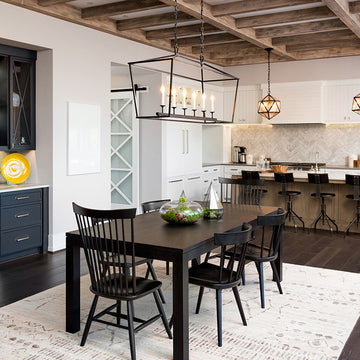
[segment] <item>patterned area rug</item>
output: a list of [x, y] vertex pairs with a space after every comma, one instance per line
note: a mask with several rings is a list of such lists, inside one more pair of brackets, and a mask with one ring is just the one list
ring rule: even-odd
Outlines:
[[[218, 348], [217, 342], [215, 299], [215, 291], [205, 290], [202, 306], [199, 315], [194, 314], [198, 291], [197, 286], [190, 286], [190, 360], [196, 360], [328, 360], [337, 358], [359, 315], [360, 307], [360, 299], [353, 289], [360, 289], [360, 274], [351, 273], [285, 264], [284, 268], [283, 295], [279, 294], [275, 283], [271, 281], [271, 269], [265, 267], [265, 291], [266, 309], [261, 309], [257, 274], [254, 264], [248, 264], [246, 270], [247, 285], [240, 288], [240, 293], [249, 326], [243, 326], [231, 291], [224, 291], [223, 296], [223, 348]], [[1, 348], [0, 359], [7, 360], [76, 360], [95, 359], [99, 360], [130, 359], [127, 331], [94, 323], [85, 346], [79, 347], [82, 330], [77, 335], [65, 333], [65, 286], [61, 285], [0, 309]], [[159, 320], [136, 335], [137, 359], [146, 360], [172, 359], [172, 341], [168, 339]], [[171, 277], [165, 275], [164, 262], [155, 262], [155, 268], [161, 281], [167, 302], [165, 310], [170, 318], [171, 312]], [[148, 318], [157, 311], [151, 295], [135, 303], [135, 312], [137, 316]], [[86, 276], [81, 280], [82, 294], [82, 329], [89, 309], [92, 298], [88, 289], [90, 279]], [[108, 303], [101, 301], [98, 309]]]

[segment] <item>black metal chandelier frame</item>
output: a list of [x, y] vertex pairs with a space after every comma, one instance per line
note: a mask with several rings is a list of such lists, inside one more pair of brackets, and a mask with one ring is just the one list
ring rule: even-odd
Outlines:
[[[174, 44], [174, 53], [170, 55], [132, 62], [128, 62], [136, 115], [137, 119], [150, 119], [155, 120], [187, 122], [209, 123], [225, 123], [230, 124], [234, 122], [234, 117], [239, 84], [239, 78], [232, 75], [205, 62], [204, 59], [204, 30], [203, 7], [203, 0], [201, 0], [201, 20], [200, 43], [201, 45], [200, 60], [196, 60], [187, 56], [179, 54], [179, 49], [177, 39], [177, 0], [175, 0]], [[197, 116], [195, 109], [191, 110], [193, 114], [186, 114], [184, 109], [184, 115], [175, 113], [176, 104], [173, 104], [173, 76], [194, 81], [200, 84], [201, 94], [203, 95], [205, 91], [205, 85], [214, 83], [231, 81], [235, 83], [234, 101], [232, 112], [231, 121], [220, 120], [215, 117], [212, 110], [209, 117], [204, 110], [199, 110], [203, 116]], [[149, 65], [162, 62], [170, 62], [170, 71], [156, 70], [157, 71], [169, 75], [169, 93], [167, 105], [160, 105], [161, 109], [153, 115], [141, 116], [139, 110], [136, 97], [136, 85], [134, 81], [133, 70], [134, 67], [140, 67], [144, 69], [153, 70]], [[197, 78], [174, 72], [174, 62], [183, 63], [200, 69], [200, 78]], [[213, 74], [221, 78], [215, 78], [204, 79], [204, 71], [208, 74]]]

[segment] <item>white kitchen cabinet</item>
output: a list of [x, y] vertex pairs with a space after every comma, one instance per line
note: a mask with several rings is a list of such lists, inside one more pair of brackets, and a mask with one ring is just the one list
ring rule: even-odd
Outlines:
[[223, 166], [208, 166], [203, 168], [202, 179], [202, 199], [203, 199], [211, 183], [212, 183], [219, 196], [220, 194], [220, 186], [218, 178], [223, 176]]
[[346, 83], [342, 82], [330, 82], [325, 85], [324, 90], [324, 118], [326, 123], [360, 123], [360, 116], [351, 110], [352, 107], [353, 97], [359, 93], [360, 93], [360, 80], [356, 83]]
[[166, 168], [166, 176], [169, 177], [194, 173], [200, 173], [202, 164], [202, 129], [201, 125], [197, 124], [179, 123], [181, 122], [173, 123], [168, 122], [164, 124], [165, 130], [165, 135], [164, 142], [165, 142], [163, 154], [165, 156]]
[[167, 179], [165, 192], [165, 196], [162, 197], [164, 198], [169, 198], [172, 200], [178, 200], [183, 190], [185, 190], [185, 183], [184, 179], [181, 175], [180, 177], [175, 177]]
[[[261, 116], [257, 112], [257, 106], [259, 101], [262, 97], [262, 94], [260, 86], [242, 86], [244, 87], [239, 87], [235, 110], [234, 123], [237, 124], [261, 124], [262, 122]], [[233, 108], [234, 93], [224, 91], [224, 120], [230, 121], [231, 119]]]
[[185, 177], [185, 186], [184, 184], [185, 193], [188, 199], [192, 201], [201, 201], [203, 200], [202, 189], [202, 180], [200, 172], [199, 174], [195, 174], [191, 175]]
[[[323, 114], [323, 82], [319, 81], [314, 82], [304, 82], [282, 83], [277, 83], [271, 84], [271, 95], [281, 102], [281, 109], [280, 113], [270, 120], [264, 119], [264, 123], [273, 124], [293, 124], [316, 123], [324, 123]], [[267, 84], [262, 84], [263, 96], [267, 95]]]

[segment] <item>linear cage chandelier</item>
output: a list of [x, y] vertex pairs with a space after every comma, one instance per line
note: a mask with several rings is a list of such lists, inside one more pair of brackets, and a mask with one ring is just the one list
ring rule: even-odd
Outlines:
[[268, 55], [268, 93], [258, 104], [258, 114], [262, 115], [264, 117], [269, 120], [271, 119], [280, 113], [280, 100], [278, 100], [271, 95], [270, 90], [270, 53], [272, 50], [272, 48], [266, 48], [265, 50], [267, 51]]
[[[201, 2], [200, 59], [196, 60], [180, 54], [177, 39], [177, 0], [175, 0], [174, 43], [174, 53], [170, 55], [128, 63], [132, 88], [133, 92], [136, 117], [140, 119], [147, 119], [199, 123], [233, 123], [239, 82], [239, 78], [204, 62], [204, 35], [203, 0]], [[141, 92], [137, 99], [135, 84], [145, 85], [151, 84], [147, 92]], [[232, 106], [232, 112], [229, 119], [221, 120], [224, 107]], [[224, 98], [224, 91], [234, 97], [233, 101], [225, 103]]]

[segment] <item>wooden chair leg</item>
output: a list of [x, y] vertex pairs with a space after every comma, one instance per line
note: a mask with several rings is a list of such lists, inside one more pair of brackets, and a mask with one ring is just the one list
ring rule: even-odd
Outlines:
[[136, 360], [135, 343], [135, 336], [133, 319], [134, 315], [133, 301], [127, 301], [127, 308], [128, 322], [128, 326], [129, 338], [130, 346], [131, 360]]
[[279, 278], [279, 276], [275, 265], [274, 262], [270, 262], [273, 272], [277, 285], [278, 289], [280, 294], [284, 294], [283, 293], [281, 285]]
[[244, 326], [247, 326], [247, 322], [246, 320], [245, 313], [244, 313], [240, 298], [238, 290], [236, 286], [232, 288], [236, 301], [238, 307], [242, 320]]
[[90, 309], [85, 327], [81, 341], [80, 346], [84, 346], [90, 329], [91, 323], [92, 322], [99, 296], [97, 295], [95, 295]]
[[[154, 280], [158, 280], [152, 264], [152, 261], [150, 261], [146, 264], [148, 265], [148, 270], [149, 270], [151, 275], [153, 279]], [[165, 298], [161, 289], [158, 290], [162, 303], [164, 304], [166, 303]]]
[[119, 326], [121, 322], [121, 301], [117, 301], [117, 308], [116, 306], [117, 314], [117, 325]]
[[264, 290], [264, 286], [263, 271], [263, 263], [261, 262], [259, 263], [255, 262], [258, 271], [259, 277], [260, 291], [261, 303], [261, 307], [264, 308], [265, 308]]
[[222, 345], [222, 295], [221, 290], [216, 289], [216, 297], [217, 315], [217, 321], [218, 339], [218, 346], [221, 347]]
[[204, 291], [204, 287], [200, 287], [199, 292], [197, 304], [195, 313], [198, 314], [199, 314], [199, 312], [201, 304], [202, 298]]
[[156, 292], [153, 293], [153, 294], [158, 310], [160, 314], [165, 328], [169, 338], [172, 339], [172, 335], [169, 324], [166, 317], [163, 307], [160, 300], [159, 294]]

